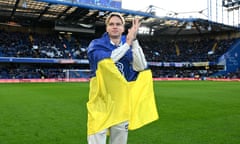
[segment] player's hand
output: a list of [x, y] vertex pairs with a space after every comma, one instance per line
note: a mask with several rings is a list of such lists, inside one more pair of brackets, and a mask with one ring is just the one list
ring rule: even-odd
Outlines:
[[132, 41], [136, 39], [137, 33], [139, 28], [141, 24], [138, 18], [134, 18], [132, 22], [132, 26], [129, 30], [128, 28], [127, 41], [127, 42], [130, 46], [132, 43]]

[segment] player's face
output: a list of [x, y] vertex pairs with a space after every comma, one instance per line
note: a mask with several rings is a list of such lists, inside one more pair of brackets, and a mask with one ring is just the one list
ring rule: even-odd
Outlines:
[[114, 16], [112, 17], [111, 17], [106, 27], [106, 31], [107, 31], [111, 39], [112, 38], [120, 38], [122, 34], [124, 31], [124, 25], [121, 20], [118, 16]]

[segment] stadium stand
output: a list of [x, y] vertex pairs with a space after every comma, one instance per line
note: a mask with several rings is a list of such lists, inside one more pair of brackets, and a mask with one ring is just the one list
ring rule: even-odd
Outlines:
[[[127, 27], [131, 25], [131, 20], [134, 16], [138, 16], [142, 21], [142, 26], [151, 28], [139, 34], [139, 40], [146, 55], [146, 57], [155, 78], [191, 78], [202, 79], [206, 77], [229, 78], [240, 78], [240, 65], [239, 60], [240, 50], [236, 47], [240, 47], [239, 32], [238, 28], [213, 22], [206, 20], [189, 18], [189, 19], [165, 17], [157, 17], [151, 13], [147, 13], [120, 9], [107, 8], [103, 6], [85, 5], [79, 6], [77, 1], [72, 2], [60, 1], [58, 3], [51, 1], [29, 1], [23, 6], [22, 0], [12, 0], [8, 1], [0, 0], [1, 9], [0, 14], [0, 79], [47, 79], [51, 78], [56, 79], [73, 78], [88, 78], [87, 69], [88, 71], [88, 64], [86, 52], [89, 42], [94, 38], [102, 34], [104, 30], [104, 20], [106, 15], [112, 11], [117, 11], [123, 14], [127, 21]], [[189, 23], [193, 23], [191, 29], [185, 28]], [[208, 28], [209, 23], [212, 27], [210, 32]], [[36, 18], [35, 13], [40, 13]]]
[[27, 34], [29, 33], [19, 32], [8, 32], [4, 30], [0, 30], [0, 41], [1, 39], [0, 48], [0, 52], [1, 56], [6, 57], [22, 57], [43, 58], [67, 58], [86, 59], [86, 56], [84, 52], [86, 51], [87, 44], [89, 43], [89, 40], [79, 39], [72, 37], [70, 37], [68, 41], [66, 37], [60, 35], [54, 34], [49, 34], [47, 35], [34, 33]]

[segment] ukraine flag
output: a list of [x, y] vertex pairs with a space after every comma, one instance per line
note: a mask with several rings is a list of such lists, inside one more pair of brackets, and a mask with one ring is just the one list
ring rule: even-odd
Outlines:
[[95, 77], [91, 78], [90, 82], [89, 101], [87, 102], [88, 116], [88, 135], [91, 135], [100, 131], [107, 128], [120, 123], [124, 121], [129, 121], [129, 130], [134, 130], [139, 128], [158, 119], [159, 118], [156, 106], [153, 87], [153, 83], [151, 70], [145, 70], [139, 73], [137, 79], [131, 82], [128, 82], [119, 71], [111, 59], [104, 59], [99, 62]]

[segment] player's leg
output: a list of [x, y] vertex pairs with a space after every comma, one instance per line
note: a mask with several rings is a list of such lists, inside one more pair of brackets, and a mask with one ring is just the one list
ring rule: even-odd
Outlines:
[[88, 136], [88, 144], [106, 144], [107, 133], [107, 129], [104, 130], [99, 132], [95, 134], [91, 135]]
[[128, 122], [129, 121], [125, 122], [115, 125], [110, 128], [110, 144], [127, 144], [128, 132]]

